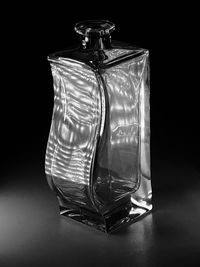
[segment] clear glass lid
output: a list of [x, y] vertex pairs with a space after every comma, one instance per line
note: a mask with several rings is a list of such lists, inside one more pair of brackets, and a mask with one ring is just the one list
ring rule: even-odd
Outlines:
[[76, 23], [75, 27], [75, 31], [79, 34], [85, 36], [96, 35], [100, 36], [109, 35], [115, 28], [115, 24], [107, 20], [85, 20], [87, 21], [83, 21]]

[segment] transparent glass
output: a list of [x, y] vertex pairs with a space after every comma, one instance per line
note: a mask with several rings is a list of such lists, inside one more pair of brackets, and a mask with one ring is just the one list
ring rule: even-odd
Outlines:
[[81, 42], [79, 46], [63, 51], [54, 53], [48, 57], [51, 67], [54, 85], [54, 106], [51, 127], [46, 151], [45, 170], [48, 183], [57, 196], [61, 214], [106, 232], [115, 230], [129, 222], [133, 222], [141, 218], [152, 209], [151, 200], [152, 196], [150, 174], [150, 110], [149, 63], [148, 50], [110, 40], [110, 34], [114, 29], [114, 24], [108, 21], [85, 21], [76, 24], [75, 29], [80, 36]]

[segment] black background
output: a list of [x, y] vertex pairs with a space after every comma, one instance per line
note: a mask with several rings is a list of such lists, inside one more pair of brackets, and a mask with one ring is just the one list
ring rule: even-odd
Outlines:
[[[197, 29], [195, 11], [188, 6], [172, 6], [164, 4], [149, 6], [142, 3], [105, 5], [94, 2], [90, 5], [77, 3], [66, 5], [54, 3], [45, 6], [28, 4], [24, 5], [11, 5], [4, 10], [5, 14], [2, 23], [2, 36], [1, 63], [2, 67], [1, 82], [1, 174], [0, 190], [1, 200], [0, 214], [2, 218], [0, 244], [0, 266], [60, 266], [64, 264], [71, 266], [198, 266], [200, 249], [200, 175], [199, 152], [200, 148], [199, 135], [199, 92]], [[153, 213], [143, 221], [132, 225], [114, 236], [109, 237], [76, 223], [59, 219], [56, 199], [46, 184], [44, 172], [44, 160], [53, 107], [53, 89], [50, 68], [46, 58], [49, 53], [63, 49], [79, 41], [73, 29], [76, 22], [86, 19], [109, 19], [117, 25], [112, 35], [113, 39], [128, 42], [149, 49], [151, 69], [151, 142], [153, 199], [154, 209]]]

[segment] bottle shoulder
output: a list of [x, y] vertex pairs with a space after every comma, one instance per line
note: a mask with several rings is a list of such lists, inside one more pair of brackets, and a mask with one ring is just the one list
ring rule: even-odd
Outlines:
[[130, 44], [124, 43], [117, 41], [112, 41], [112, 47], [108, 49], [103, 49], [99, 50], [89, 49], [84, 50], [79, 47], [81, 46], [75, 46], [63, 51], [60, 51], [53, 53], [48, 56], [48, 60], [51, 62], [61, 63], [63, 64], [66, 62], [73, 60], [73, 61], [82, 63], [87, 65], [93, 68], [108, 68], [112, 66], [133, 58], [137, 58], [137, 57], [148, 53], [147, 49], [137, 47]]

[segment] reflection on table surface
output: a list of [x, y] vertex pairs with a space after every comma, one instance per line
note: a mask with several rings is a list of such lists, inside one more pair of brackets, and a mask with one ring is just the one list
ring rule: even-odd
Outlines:
[[[181, 266], [196, 266], [200, 257], [200, 233], [199, 229], [200, 219], [200, 182], [198, 184], [199, 170], [189, 169], [179, 172], [174, 169], [175, 174], [183, 175], [182, 178], [184, 182], [187, 175], [195, 177], [197, 182], [177, 194], [165, 192], [159, 194], [155, 192], [154, 201], [155, 203], [153, 212], [143, 219], [133, 224], [123, 228], [117, 233], [109, 235], [105, 234], [74, 221], [60, 217], [56, 199], [54, 195], [49, 189], [41, 171], [32, 169], [14, 171], [5, 177], [8, 182], [1, 186], [0, 191], [0, 266], [60, 266], [64, 264], [71, 267], [78, 266], [180, 266], [177, 264], [185, 263]], [[170, 173], [170, 170], [163, 175], [162, 180]]]

